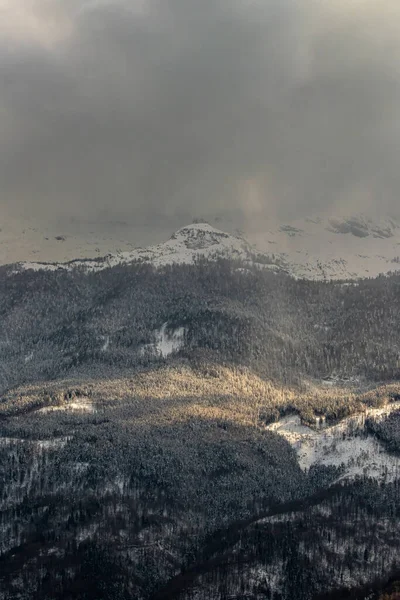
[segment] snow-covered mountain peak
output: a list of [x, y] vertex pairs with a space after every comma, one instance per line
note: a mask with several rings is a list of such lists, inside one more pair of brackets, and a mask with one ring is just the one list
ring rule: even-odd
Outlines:
[[196, 223], [183, 227], [174, 233], [171, 237], [171, 241], [173, 240], [183, 244], [189, 249], [196, 250], [204, 249], [213, 246], [217, 246], [233, 237], [205, 222], [200, 223]]
[[280, 269], [273, 255], [260, 253], [244, 239], [224, 232], [207, 223], [194, 223], [180, 229], [174, 233], [168, 241], [144, 249], [138, 248], [131, 251], [111, 254], [101, 258], [87, 259], [79, 259], [63, 263], [22, 262], [17, 265], [22, 270], [32, 269], [37, 270], [55, 270], [59, 269], [70, 270], [81, 268], [87, 271], [98, 271], [110, 267], [137, 262], [147, 262], [159, 267], [171, 264], [191, 264], [198, 258], [212, 259], [223, 258], [238, 259], [254, 263], [261, 263], [265, 268]]
[[[257, 223], [257, 229], [245, 227], [239, 233], [234, 222], [226, 222], [222, 219], [210, 218], [210, 222], [195, 222], [178, 229], [167, 241], [143, 248], [134, 247], [132, 243], [125, 243], [122, 251], [103, 242], [96, 247], [97, 256], [92, 258], [93, 254], [77, 246], [76, 254], [82, 258], [66, 262], [70, 255], [60, 261], [56, 253], [56, 262], [43, 262], [39, 261], [18, 263], [20, 269], [50, 270], [82, 268], [86, 271], [97, 271], [109, 267], [136, 262], [150, 263], [157, 267], [175, 263], [190, 264], [200, 258], [210, 259], [223, 258], [238, 259], [251, 263], [257, 263], [271, 269], [283, 269], [294, 277], [317, 280], [338, 280], [371, 277], [397, 270], [400, 264], [400, 223], [392, 218], [371, 218], [364, 215], [350, 216], [333, 216], [301, 218], [284, 223], [260, 218]], [[53, 242], [60, 245], [72, 242], [67, 236], [65, 241]], [[107, 254], [107, 247], [113, 250]], [[213, 222], [222, 228], [214, 227]]]

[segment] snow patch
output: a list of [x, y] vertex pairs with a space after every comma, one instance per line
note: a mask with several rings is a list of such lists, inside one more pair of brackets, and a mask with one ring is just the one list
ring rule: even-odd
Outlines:
[[144, 355], [149, 353], [155, 355], [165, 358], [171, 355], [172, 353], [177, 352], [184, 346], [185, 328], [181, 327], [174, 329], [170, 329], [168, 322], [165, 322], [159, 330], [155, 331], [155, 342], [151, 344], [146, 344], [140, 348], [140, 354]]
[[42, 413], [61, 412], [78, 412], [93, 413], [97, 412], [97, 410], [93, 403], [85, 399], [80, 400], [76, 399], [74, 401], [70, 401], [66, 403], [56, 406], [49, 406], [40, 408], [37, 412]]
[[34, 440], [21, 438], [5, 437], [0, 437], [0, 446], [11, 446], [17, 444], [28, 444], [42, 450], [59, 449], [66, 445], [71, 438], [71, 436], [64, 436], [50, 439], [38, 440]]
[[26, 364], [32, 361], [34, 357], [34, 352], [32, 351], [31, 353], [25, 356], [24, 361]]
[[110, 337], [108, 336], [102, 336], [103, 344], [101, 349], [103, 352], [107, 351], [110, 345]]
[[[298, 415], [292, 415], [284, 418], [268, 426], [267, 429], [283, 436], [296, 451], [300, 467], [306, 472], [312, 465], [320, 465], [344, 467], [344, 473], [343, 478], [350, 479], [360, 476], [370, 477], [383, 481], [394, 481], [400, 477], [400, 458], [387, 452], [374, 436], [368, 434], [365, 430], [365, 418], [379, 420], [400, 408], [400, 402], [395, 402], [380, 409], [367, 409], [364, 413], [350, 417], [333, 426], [322, 429], [315, 430], [303, 424]], [[319, 423], [320, 428], [324, 423]]]
[[165, 322], [157, 334], [157, 338], [155, 346], [157, 353], [161, 354], [161, 356], [166, 357], [173, 353], [178, 351], [183, 347], [184, 343], [185, 328], [180, 327], [172, 331], [168, 331], [168, 322]]

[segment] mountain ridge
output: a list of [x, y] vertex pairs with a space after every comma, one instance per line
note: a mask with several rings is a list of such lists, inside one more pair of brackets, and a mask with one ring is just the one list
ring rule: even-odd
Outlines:
[[94, 258], [84, 257], [66, 261], [23, 261], [16, 263], [18, 270], [51, 270], [80, 268], [87, 271], [97, 271], [119, 265], [140, 262], [152, 264], [157, 268], [172, 264], [190, 264], [200, 258], [211, 260], [218, 258], [237, 259], [246, 263], [257, 264], [270, 269], [283, 271], [296, 278], [315, 280], [339, 280], [368, 278], [396, 271], [400, 262], [400, 223], [392, 218], [373, 219], [361, 215], [357, 216], [300, 219], [287, 224], [269, 222], [261, 223], [257, 231], [249, 229], [232, 231], [232, 223], [219, 221], [218, 228], [206, 221], [192, 223], [177, 230], [167, 241], [145, 247], [140, 247], [129, 250], [112, 252]]
[[131, 251], [114, 254], [109, 254], [103, 257], [91, 259], [78, 259], [62, 263], [20, 262], [17, 266], [23, 270], [55, 270], [59, 269], [70, 270], [77, 268], [81, 268], [91, 271], [97, 271], [123, 264], [130, 264], [136, 262], [152, 263], [156, 268], [172, 264], [191, 264], [197, 259], [201, 258], [210, 259], [219, 258], [238, 259], [245, 262], [257, 263], [274, 268], [280, 268], [275, 262], [274, 254], [258, 253], [256, 248], [251, 246], [244, 238], [226, 233], [205, 222], [185, 226], [176, 231], [166, 242], [145, 248], [138, 248]]

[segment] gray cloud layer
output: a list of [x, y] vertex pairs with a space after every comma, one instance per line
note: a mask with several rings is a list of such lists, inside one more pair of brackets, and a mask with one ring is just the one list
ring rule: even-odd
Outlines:
[[399, 213], [400, 165], [400, 8], [396, 0], [250, 0], [5, 0], [0, 3], [0, 134], [0, 209], [48, 215], [87, 215], [110, 211], [116, 215], [171, 214], [182, 210], [194, 215], [225, 208], [292, 216], [324, 210], [382, 210]]

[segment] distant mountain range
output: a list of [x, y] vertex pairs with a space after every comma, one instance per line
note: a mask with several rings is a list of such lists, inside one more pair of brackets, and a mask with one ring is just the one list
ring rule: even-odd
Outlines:
[[[73, 260], [49, 262], [47, 256], [51, 256], [50, 246], [72, 243], [62, 236], [55, 236], [49, 241], [48, 252], [37, 252], [41, 260], [18, 262], [18, 269], [52, 270], [81, 268], [90, 271], [96, 271], [122, 264], [128, 264], [136, 262], [151, 263], [157, 267], [169, 264], [190, 264], [198, 258], [235, 258], [270, 269], [281, 270], [295, 277], [316, 280], [354, 279], [374, 276], [398, 270], [400, 263], [400, 223], [392, 218], [372, 219], [365, 216], [303, 219], [284, 224], [268, 222], [254, 230], [237, 230], [227, 233], [207, 222], [194, 223], [177, 230], [168, 241], [143, 248], [119, 249], [100, 256], [104, 243], [97, 248], [95, 258], [89, 246], [76, 248], [83, 253]], [[232, 230], [232, 224], [218, 221], [218, 226]], [[71, 255], [71, 247], [67, 254]]]

